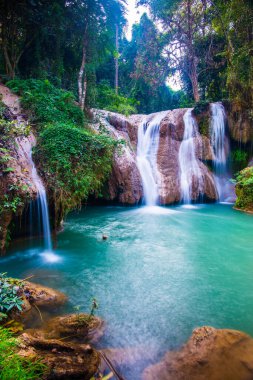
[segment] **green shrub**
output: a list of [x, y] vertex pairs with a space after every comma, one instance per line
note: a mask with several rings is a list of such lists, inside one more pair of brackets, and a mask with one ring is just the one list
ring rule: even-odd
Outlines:
[[195, 116], [200, 115], [200, 114], [209, 112], [209, 102], [207, 101], [199, 101], [195, 106], [193, 112]]
[[240, 171], [236, 177], [236, 193], [237, 197], [236, 204], [235, 202], [236, 207], [241, 208], [247, 210], [252, 210], [253, 212], [253, 167], [248, 167]]
[[[94, 193], [98, 194], [104, 181], [108, 176], [111, 170], [113, 152], [117, 142], [106, 135], [100, 134], [95, 134], [87, 130], [76, 127], [71, 124], [65, 124], [57, 123], [55, 124], [47, 125], [39, 136], [38, 143], [34, 151], [35, 159], [42, 169], [44, 173], [50, 191], [53, 195], [55, 201], [58, 208], [62, 210], [63, 215], [69, 210], [77, 206], [91, 194]], [[43, 161], [43, 166], [39, 163]]]
[[30, 125], [21, 124], [17, 125], [14, 121], [8, 121], [3, 119], [0, 114], [0, 171], [3, 177], [7, 179], [0, 195], [0, 216], [4, 211], [16, 213], [18, 209], [22, 207], [29, 196], [28, 187], [25, 187], [18, 179], [14, 186], [12, 182], [12, 178], [8, 181], [8, 175], [14, 172], [13, 164], [15, 160], [13, 157], [16, 141], [15, 143], [15, 138], [19, 136], [24, 136], [28, 135], [30, 131]]
[[23, 358], [17, 354], [19, 342], [16, 338], [14, 338], [10, 331], [4, 328], [0, 327], [0, 376], [1, 380], [37, 380], [42, 378], [43, 374], [46, 371], [46, 367], [40, 360], [32, 358]]
[[35, 123], [39, 124], [69, 121], [77, 125], [82, 126], [84, 122], [84, 116], [81, 110], [75, 102], [74, 95], [70, 92], [59, 89], [54, 86], [47, 80], [37, 80], [33, 79], [25, 80], [17, 80], [8, 81], [7, 86], [14, 92], [21, 96], [21, 104], [24, 109], [27, 110], [30, 120]]
[[111, 88], [109, 84], [106, 81], [102, 81], [98, 87], [98, 89], [97, 104], [98, 108], [102, 109], [123, 114], [127, 116], [134, 113], [137, 113], [136, 106], [136, 100], [129, 98], [124, 97], [115, 93], [115, 89]]
[[[39, 135], [37, 139], [37, 145], [34, 150], [34, 156], [40, 171], [47, 185], [51, 200], [54, 205], [55, 213], [55, 223], [61, 220], [68, 211], [78, 206], [92, 194], [98, 195], [111, 170], [113, 151], [117, 143], [104, 133], [98, 134], [85, 127], [84, 120], [84, 114], [74, 100], [73, 94], [55, 87], [49, 81], [30, 79], [28, 80], [12, 80], [7, 83], [11, 90], [20, 95], [23, 108], [27, 110], [29, 117], [39, 128]], [[125, 103], [125, 111], [130, 113], [131, 105], [125, 98], [120, 99], [114, 110], [121, 110]]]
[[0, 312], [7, 315], [7, 313], [14, 309], [21, 311], [23, 302], [20, 291], [21, 291], [21, 287], [19, 282], [18, 284], [17, 282], [18, 281], [11, 278], [6, 277], [5, 273], [0, 274]]
[[248, 158], [248, 153], [240, 149], [236, 149], [231, 152], [231, 161], [233, 161], [235, 163], [242, 165], [242, 167], [246, 165]]

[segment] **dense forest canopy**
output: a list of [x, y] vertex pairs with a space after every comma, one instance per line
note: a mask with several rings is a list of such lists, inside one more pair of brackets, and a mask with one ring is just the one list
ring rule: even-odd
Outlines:
[[[192, 104], [199, 101], [229, 99], [235, 100], [244, 110], [252, 107], [253, 67], [253, 5], [251, 0], [140, 0], [139, 4], [146, 6], [150, 17], [143, 13], [139, 23], [133, 26], [132, 38], [129, 42], [125, 36], [127, 4], [122, 0], [53, 0], [0, 0], [0, 41], [1, 45], [0, 70], [3, 79], [22, 78], [47, 79], [55, 85], [74, 92], [82, 109], [90, 107], [98, 107], [125, 113], [142, 112], [148, 113]], [[179, 75], [183, 90], [175, 92], [168, 85], [167, 78]]]

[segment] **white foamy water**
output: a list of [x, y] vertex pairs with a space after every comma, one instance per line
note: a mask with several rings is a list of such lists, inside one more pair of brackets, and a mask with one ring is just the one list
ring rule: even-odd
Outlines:
[[159, 139], [160, 123], [166, 114], [166, 112], [160, 112], [154, 116], [151, 120], [145, 120], [140, 126], [138, 130], [137, 162], [138, 168], [140, 172], [142, 180], [144, 193], [144, 200], [145, 204], [149, 206], [153, 206], [157, 204], [159, 199], [158, 188], [158, 178], [159, 176], [157, 168], [157, 154], [159, 143]]
[[202, 174], [197, 157], [195, 151], [194, 138], [199, 137], [198, 125], [192, 115], [192, 109], [188, 109], [183, 117], [184, 121], [184, 127], [185, 125], [183, 140], [180, 146], [179, 151], [180, 180], [181, 195], [181, 199], [183, 203], [187, 204], [191, 203], [192, 198], [193, 184], [197, 189], [198, 195], [201, 195], [203, 192], [203, 179]]

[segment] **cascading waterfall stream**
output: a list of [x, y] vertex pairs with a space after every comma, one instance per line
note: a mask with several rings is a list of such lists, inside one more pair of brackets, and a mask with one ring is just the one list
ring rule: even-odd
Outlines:
[[41, 212], [43, 231], [44, 242], [45, 250], [48, 252], [52, 252], [52, 243], [50, 229], [49, 216], [47, 198], [45, 188], [38, 174], [34, 163], [32, 159], [32, 155], [30, 153], [30, 159], [32, 170], [32, 176], [33, 180], [38, 192], [39, 197], [38, 195], [39, 208]]
[[203, 180], [201, 171], [198, 159], [195, 152], [194, 138], [199, 137], [198, 125], [192, 115], [192, 109], [188, 109], [185, 114], [183, 118], [185, 127], [184, 132], [183, 140], [180, 146], [179, 151], [180, 180], [181, 195], [181, 199], [184, 204], [191, 204], [193, 190], [197, 192], [197, 197], [203, 193]]
[[227, 159], [229, 154], [229, 145], [228, 141], [226, 137], [226, 113], [223, 104], [219, 102], [217, 103], [211, 103], [211, 119], [210, 128], [211, 142], [214, 153], [214, 171], [215, 175], [214, 177], [219, 200], [222, 201], [233, 201], [235, 197], [234, 192], [233, 186], [229, 180], [230, 177], [227, 163]]
[[158, 150], [159, 143], [160, 121], [165, 117], [166, 112], [160, 112], [154, 116], [150, 121], [145, 120], [140, 126], [138, 130], [137, 162], [138, 168], [140, 172], [142, 180], [143, 185], [144, 197], [144, 201], [147, 206], [153, 206], [157, 205], [159, 197], [158, 190], [157, 152]]
[[225, 141], [226, 137], [225, 134], [225, 130], [226, 116], [224, 106], [220, 103], [211, 103], [211, 141], [214, 152], [215, 157], [214, 161], [215, 173], [218, 174], [224, 174], [226, 171], [227, 156], [225, 146]]

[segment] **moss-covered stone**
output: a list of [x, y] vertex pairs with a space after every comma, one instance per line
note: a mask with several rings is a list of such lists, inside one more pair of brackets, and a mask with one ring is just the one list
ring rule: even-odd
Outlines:
[[197, 121], [199, 127], [199, 131], [201, 135], [208, 137], [209, 137], [210, 123], [210, 107], [209, 103], [205, 102], [200, 102], [199, 101], [193, 110], [193, 113]]
[[236, 186], [235, 190], [236, 190], [237, 199], [235, 205], [235, 207], [246, 211], [253, 211], [253, 165], [252, 167], [248, 167], [239, 172], [236, 179]]

